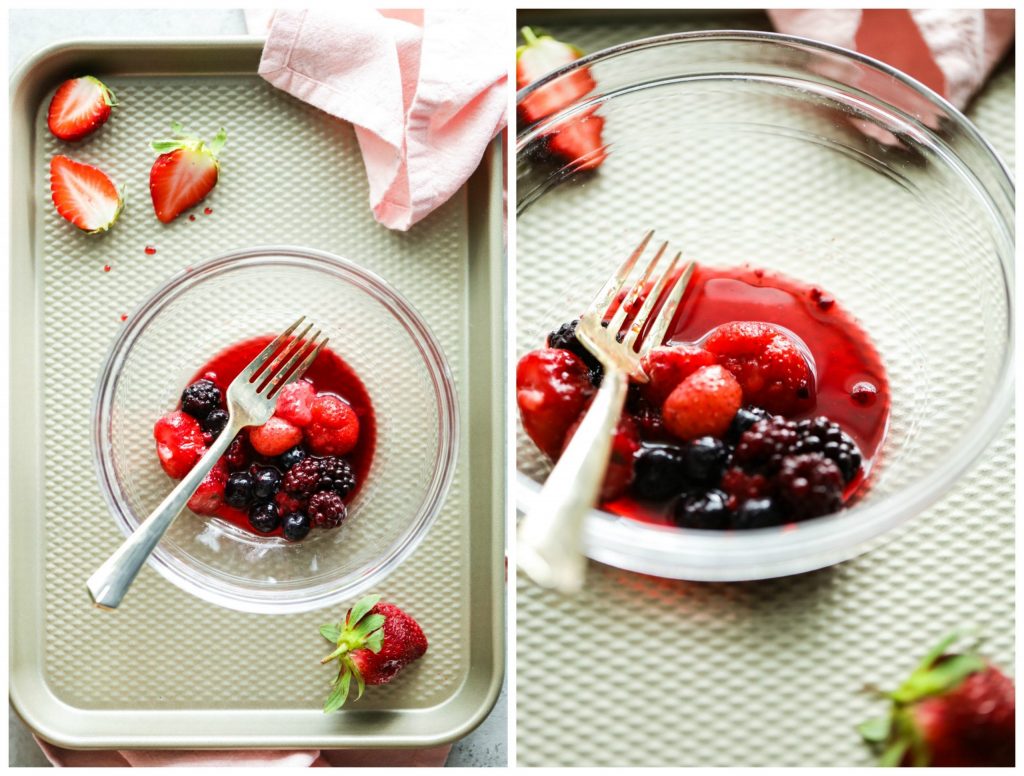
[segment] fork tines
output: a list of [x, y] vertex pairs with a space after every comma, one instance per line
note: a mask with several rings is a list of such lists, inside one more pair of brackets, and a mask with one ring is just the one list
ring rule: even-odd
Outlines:
[[262, 395], [269, 385], [266, 398], [273, 398], [284, 386], [301, 378], [329, 340], [325, 337], [318, 342], [323, 330], [317, 329], [312, 335], [308, 335], [313, 326], [312, 322], [308, 323], [298, 335], [291, 335], [306, 318], [301, 316], [258, 355], [243, 373], [249, 383], [260, 381], [256, 389]]

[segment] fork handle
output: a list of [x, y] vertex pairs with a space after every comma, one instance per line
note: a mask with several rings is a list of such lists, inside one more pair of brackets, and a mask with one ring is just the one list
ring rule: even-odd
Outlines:
[[140, 570], [166, 531], [182, 510], [203, 480], [226, 450], [240, 428], [232, 418], [203, 456], [180, 482], [109, 558], [95, 571], [86, 584], [95, 606], [104, 609], [116, 609]]
[[582, 534], [584, 517], [597, 502], [610, 457], [614, 431], [624, 407], [628, 385], [628, 375], [620, 369], [606, 368], [600, 389], [569, 443], [549, 475], [534, 505], [518, 525], [517, 563], [537, 584], [568, 593], [582, 589], [587, 561], [582, 553]]

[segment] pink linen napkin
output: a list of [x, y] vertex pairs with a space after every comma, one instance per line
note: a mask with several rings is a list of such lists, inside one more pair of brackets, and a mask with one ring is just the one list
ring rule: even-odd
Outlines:
[[767, 10], [771, 21], [779, 32], [815, 39], [858, 51], [901, 70], [945, 97], [958, 108], [963, 109], [984, 83], [995, 66], [1008, 50], [1014, 39], [1014, 9], [897, 9], [861, 9]]
[[71, 750], [55, 746], [36, 737], [37, 741], [47, 759], [55, 766], [62, 767], [333, 767], [439, 767], [445, 765], [451, 746], [444, 746], [423, 749], [379, 750], [255, 750], [249, 751], [215, 750], [204, 751], [136, 750]]
[[506, 124], [508, 43], [502, 14], [480, 8], [377, 11], [340, 4], [333, 9], [277, 10], [268, 18], [263, 11], [246, 11], [250, 33], [269, 29], [258, 73], [271, 84], [332, 115], [354, 124], [370, 186], [370, 200], [375, 218], [389, 228], [405, 231], [453, 196], [477, 166], [487, 145]]

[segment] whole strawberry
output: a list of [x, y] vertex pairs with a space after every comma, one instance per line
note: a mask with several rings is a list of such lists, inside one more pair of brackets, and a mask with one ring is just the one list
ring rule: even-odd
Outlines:
[[881, 764], [891, 766], [972, 767], [1013, 767], [1015, 757], [1015, 702], [1013, 681], [971, 648], [959, 654], [947, 652], [960, 637], [953, 633], [935, 647], [897, 690], [886, 695], [893, 702], [889, 717], [872, 720], [861, 725], [858, 729], [865, 740], [882, 748]]
[[379, 603], [380, 595], [370, 595], [361, 599], [348, 612], [343, 623], [322, 625], [319, 633], [338, 647], [320, 663], [338, 659], [340, 666], [333, 690], [324, 705], [325, 714], [340, 708], [348, 698], [351, 683], [354, 677], [357, 685], [357, 700], [362, 696], [366, 685], [387, 684], [406, 666], [424, 655], [428, 647], [427, 639], [417, 622], [398, 607], [389, 603]]

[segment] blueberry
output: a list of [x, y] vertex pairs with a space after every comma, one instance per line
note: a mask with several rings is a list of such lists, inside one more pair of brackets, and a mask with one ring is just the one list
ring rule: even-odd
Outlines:
[[256, 471], [253, 482], [253, 492], [255, 497], [259, 499], [270, 499], [280, 490], [282, 475], [276, 468], [270, 467], [262, 467]]
[[770, 413], [760, 407], [750, 406], [752, 407], [741, 408], [734, 417], [732, 422], [726, 434], [726, 440], [733, 444], [737, 442], [740, 436], [757, 422], [770, 417]]
[[227, 411], [220, 409], [216, 409], [211, 411], [201, 423], [202, 429], [210, 433], [215, 437], [219, 436], [226, 426], [229, 419], [229, 415]]
[[717, 438], [706, 436], [693, 441], [685, 448], [685, 473], [688, 478], [695, 483], [710, 485], [716, 485], [720, 480], [730, 456], [730, 450], [726, 444]]
[[191, 384], [184, 389], [182, 396], [182, 410], [201, 421], [214, 410], [220, 407], [222, 396], [220, 389], [210, 380], [202, 379]]
[[685, 528], [723, 530], [729, 527], [731, 515], [726, 503], [726, 494], [717, 490], [712, 490], [705, 493], [693, 493], [685, 494], [678, 502], [675, 513], [675, 521], [678, 526]]
[[282, 471], [287, 471], [293, 466], [306, 458], [307, 454], [305, 450], [302, 446], [297, 446], [288, 450], [279, 456], [278, 463]]
[[299, 541], [304, 538], [309, 533], [311, 526], [311, 522], [309, 516], [304, 512], [293, 512], [284, 517], [282, 524], [284, 538], [290, 541]]
[[733, 527], [743, 530], [747, 529], [769, 527], [783, 524], [786, 521], [774, 501], [770, 498], [746, 500], [737, 510], [733, 523]]
[[247, 472], [236, 472], [229, 475], [225, 487], [225, 500], [228, 505], [240, 509], [247, 507], [253, 498], [253, 476]]
[[664, 500], [682, 492], [686, 486], [686, 455], [684, 449], [669, 445], [643, 446], [634, 459], [634, 479], [631, 487], [635, 496], [647, 500]]
[[261, 533], [270, 533], [276, 529], [281, 523], [280, 513], [278, 507], [275, 503], [268, 501], [259, 501], [252, 505], [249, 510], [248, 516], [250, 525], [257, 531]]

